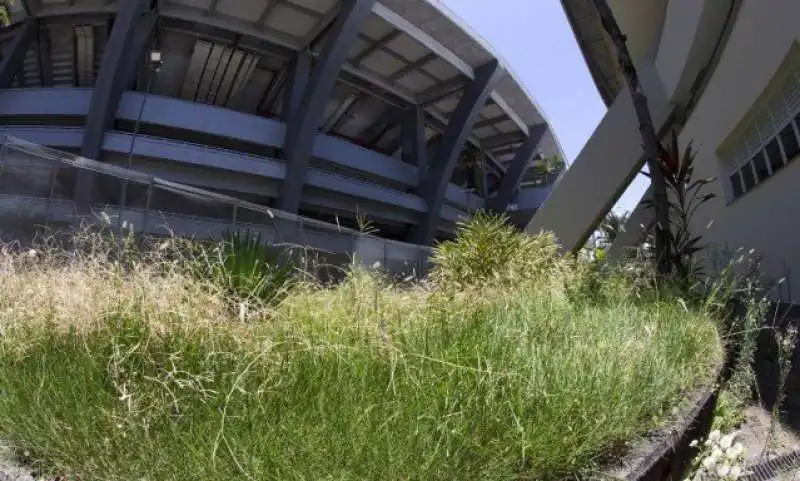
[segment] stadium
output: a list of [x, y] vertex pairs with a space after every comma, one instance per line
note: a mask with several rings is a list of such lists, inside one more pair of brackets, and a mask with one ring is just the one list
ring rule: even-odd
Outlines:
[[[478, 208], [508, 213], [514, 223], [524, 228], [566, 168], [559, 144], [537, 104], [497, 52], [437, 0], [40, 0], [16, 0], [8, 3], [9, 25], [0, 32], [0, 134], [240, 199], [311, 219], [352, 227], [367, 217], [381, 237], [423, 245], [451, 236], [457, 221]], [[74, 200], [77, 210], [86, 210], [99, 203], [114, 204], [120, 196], [118, 188], [89, 173], [61, 169], [48, 187]], [[201, 216], [214, 216], [166, 195], [150, 200], [155, 208]], [[141, 202], [142, 191], [129, 189], [121, 202]], [[47, 181], [36, 184], [47, 191]]]

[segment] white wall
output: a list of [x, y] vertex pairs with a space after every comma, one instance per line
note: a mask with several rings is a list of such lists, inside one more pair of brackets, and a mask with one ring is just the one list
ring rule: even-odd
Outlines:
[[[718, 180], [711, 186], [717, 197], [698, 211], [693, 223], [693, 230], [718, 247], [755, 249], [763, 258], [763, 269], [766, 274], [776, 279], [787, 275], [787, 266], [791, 266], [790, 292], [783, 294], [785, 300], [800, 302], [800, 158], [796, 160], [750, 192], [729, 204], [725, 189], [726, 175], [717, 155], [718, 149], [746, 117], [748, 112], [770, 82], [793, 45], [800, 40], [800, 4], [795, 0], [745, 0], [720, 61], [703, 95], [680, 135], [682, 145], [693, 139], [696, 151], [696, 177], [718, 176]], [[710, 228], [705, 227], [713, 221]]]

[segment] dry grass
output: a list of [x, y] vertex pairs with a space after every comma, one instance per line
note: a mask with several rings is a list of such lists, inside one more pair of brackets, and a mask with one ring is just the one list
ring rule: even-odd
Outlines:
[[623, 442], [653, 429], [686, 391], [708, 382], [722, 354], [715, 326], [702, 312], [687, 309], [674, 299], [641, 294], [619, 277], [604, 285], [602, 296], [590, 288], [596, 280], [571, 261], [550, 258], [534, 282], [455, 288], [425, 283], [399, 288], [375, 273], [355, 269], [340, 286], [328, 288], [307, 284], [298, 285], [276, 306], [247, 305], [244, 314], [232, 309], [225, 292], [206, 280], [187, 275], [186, 259], [171, 241], [144, 255], [118, 251], [119, 243], [91, 240], [86, 248], [68, 253], [46, 247], [36, 254], [0, 252], [0, 329], [0, 434], [29, 452], [45, 472], [68, 473], [82, 480], [178, 479], [373, 480], [558, 479], [591, 471]]

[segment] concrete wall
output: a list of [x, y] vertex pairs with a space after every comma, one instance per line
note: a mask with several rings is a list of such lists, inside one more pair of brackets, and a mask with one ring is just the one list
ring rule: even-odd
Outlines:
[[693, 230], [719, 249], [753, 248], [762, 256], [764, 273], [776, 279], [794, 273], [782, 295], [785, 301], [800, 301], [800, 251], [798, 247], [800, 210], [800, 162], [795, 161], [734, 202], [729, 202], [726, 184], [727, 176], [718, 156], [719, 149], [747, 117], [753, 105], [768, 86], [792, 47], [800, 40], [800, 4], [795, 0], [745, 0], [719, 63], [702, 97], [678, 138], [683, 145], [693, 139], [697, 152], [696, 173], [697, 178], [715, 176], [719, 179], [709, 187], [718, 196], [698, 211], [693, 223]]

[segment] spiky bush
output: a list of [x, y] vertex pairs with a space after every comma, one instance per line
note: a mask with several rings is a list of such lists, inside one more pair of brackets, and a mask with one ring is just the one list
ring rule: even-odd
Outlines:
[[209, 281], [220, 289], [236, 303], [247, 302], [265, 305], [275, 305], [283, 299], [296, 280], [296, 265], [289, 250], [267, 244], [262, 239], [260, 233], [256, 233], [235, 231], [227, 235], [222, 241], [205, 245], [194, 243], [181, 243], [181, 246], [188, 247], [191, 252], [191, 259], [187, 264], [191, 273], [201, 279]]
[[461, 288], [467, 286], [478, 286], [491, 285], [497, 287], [508, 285], [520, 285], [536, 281], [542, 282], [544, 276], [550, 277], [553, 269], [559, 266], [558, 247], [552, 234], [543, 234], [536, 236], [529, 236], [520, 232], [511, 225], [505, 215], [495, 215], [480, 211], [467, 221], [459, 223], [455, 240], [443, 242], [436, 247], [432, 260], [434, 266], [431, 277], [441, 286]]

